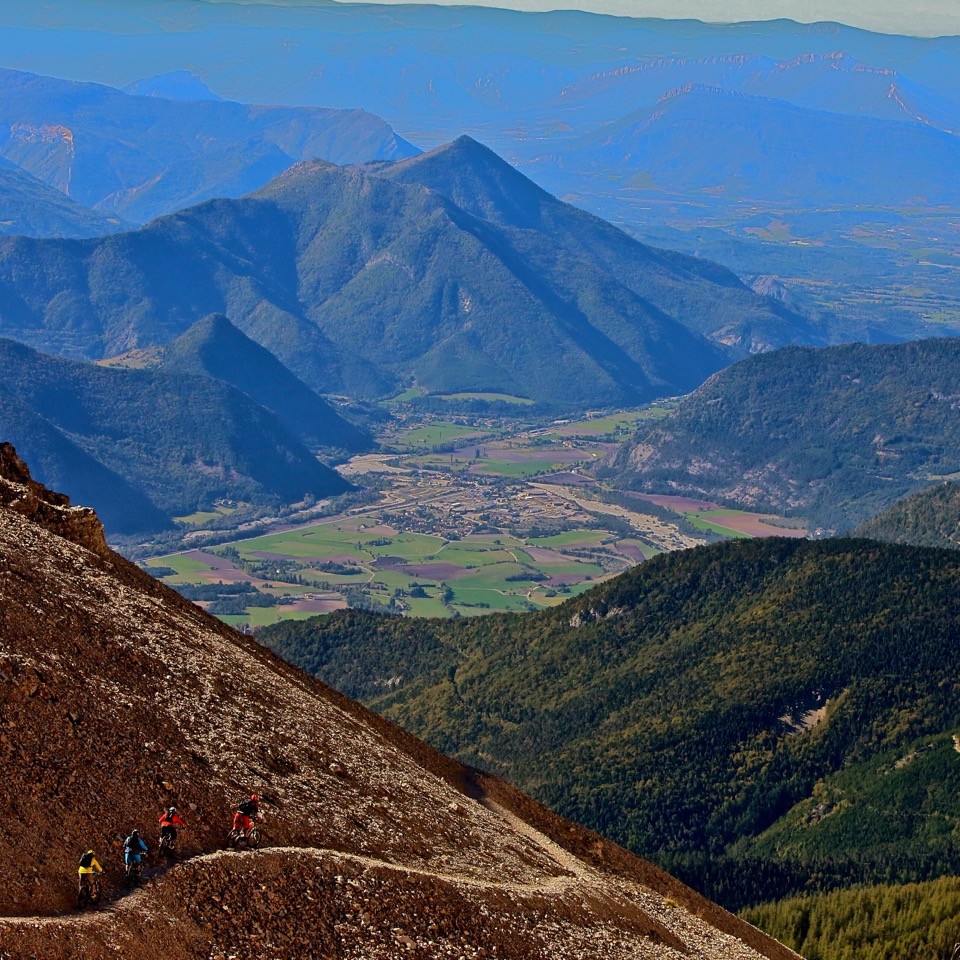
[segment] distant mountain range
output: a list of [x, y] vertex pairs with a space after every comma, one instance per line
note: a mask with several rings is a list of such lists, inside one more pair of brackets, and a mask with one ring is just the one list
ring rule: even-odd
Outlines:
[[[784, 101], [732, 92], [692, 83], [666, 94], [654, 105], [635, 112], [580, 139], [559, 144], [559, 152], [540, 158], [537, 165], [554, 164], [553, 176], [575, 189], [581, 176], [618, 177], [625, 186], [649, 191], [661, 190], [691, 197], [700, 192], [729, 202], [739, 199], [808, 207], [856, 203], [889, 208], [957, 204], [960, 199], [960, 137], [926, 126], [865, 116], [849, 116], [798, 107]], [[897, 173], [909, 167], [909, 178]]]
[[[397, 136], [383, 120], [361, 110], [340, 110], [311, 107], [252, 106], [210, 98], [198, 100], [170, 100], [157, 95], [169, 91], [176, 78], [142, 87], [145, 96], [135, 96], [103, 85], [74, 82], [5, 69], [0, 72], [0, 155], [80, 204], [129, 221], [142, 222], [212, 197], [239, 196], [259, 187], [298, 160], [318, 157], [342, 164], [415, 155], [418, 150]], [[196, 88], [181, 92], [198, 95]]]
[[[883, 96], [893, 87], [951, 100], [960, 88], [959, 39], [948, 37], [932, 40], [872, 33], [835, 24], [801, 24], [783, 20], [758, 23], [724, 24], [603, 16], [570, 10], [544, 13], [421, 5], [350, 4], [245, 3], [241, 18], [233, 5], [220, 3], [172, 4], [167, 0], [144, 0], [135, 10], [106, 12], [96, 0], [60, 0], [41, 10], [14, 6], [4, 12], [0, 54], [8, 64], [36, 71], [91, 75], [103, 82], [123, 87], [143, 77], [175, 71], [193, 71], [215, 93], [240, 101], [315, 103], [345, 108], [363, 105], [411, 132], [425, 130], [449, 140], [451, 120], [503, 129], [521, 122], [568, 123], [588, 97], [595, 124], [612, 121], [686, 83], [703, 82], [837, 112], [913, 117]], [[96, 29], [78, 43], [78, 31]], [[304, 42], [289, 42], [293, 32]]]
[[171, 517], [187, 515], [221, 497], [254, 503], [295, 502], [309, 495], [321, 497], [345, 492], [350, 486], [332, 470], [318, 462], [294, 429], [301, 414], [295, 411], [275, 415], [248, 395], [202, 368], [206, 344], [234, 344], [234, 378], [264, 378], [249, 391], [267, 402], [288, 397], [301, 399], [318, 419], [303, 430], [315, 441], [329, 423], [333, 439], [324, 445], [360, 447], [366, 439], [300, 384], [276, 361], [266, 362], [263, 349], [251, 343], [220, 320], [206, 321], [172, 347], [167, 363], [155, 370], [118, 369], [44, 355], [12, 341], [0, 339], [0, 434], [34, 459], [37, 476], [61, 486], [75, 501], [96, 504], [111, 534], [145, 533], [171, 525]]
[[790, 61], [757, 54], [731, 53], [702, 58], [665, 56], [594, 73], [564, 88], [557, 99], [565, 108], [578, 111], [583, 125], [608, 123], [644, 108], [651, 108], [674, 92], [696, 86], [787, 102], [799, 108], [857, 117], [866, 117], [922, 124], [946, 132], [960, 132], [960, 100], [955, 89], [945, 85], [951, 96], [905, 77], [895, 68], [873, 66], [857, 59], [839, 47], [828, 53], [804, 52]]
[[508, 777], [565, 815], [609, 834], [673, 870], [729, 907], [777, 899], [793, 892], [954, 876], [960, 864], [952, 826], [960, 812], [960, 773], [953, 737], [960, 721], [954, 686], [960, 659], [960, 555], [955, 552], [849, 540], [741, 540], [659, 556], [551, 611], [456, 620], [407, 620], [351, 611], [265, 628], [257, 637], [284, 656], [454, 756]]
[[960, 471], [960, 420], [956, 417], [960, 393], [960, 340], [938, 339], [891, 345], [849, 345], [821, 349], [789, 348], [743, 360], [707, 382], [665, 419], [641, 425], [635, 438], [621, 449], [615, 465], [621, 483], [641, 489], [698, 496], [731, 504], [797, 513], [828, 529], [850, 529], [904, 496]]
[[894, 505], [867, 521], [854, 531], [854, 535], [866, 537], [882, 541], [934, 547], [945, 549], [960, 549], [960, 484], [953, 482], [943, 482], [897, 501]]
[[206, 313], [223, 312], [318, 392], [377, 397], [414, 382], [433, 392], [484, 390], [518, 395], [558, 407], [632, 402], [687, 392], [736, 355], [701, 334], [745, 352], [761, 345], [816, 339], [818, 331], [776, 301], [757, 295], [717, 264], [646, 247], [605, 222], [550, 197], [483, 146], [465, 137], [447, 147], [403, 164], [341, 168], [319, 161], [297, 165], [259, 191], [243, 199], [213, 201], [153, 222], [138, 231], [81, 243], [13, 238], [0, 242], [0, 333], [52, 352], [98, 358], [171, 341]]
[[[435, 147], [466, 132], [487, 144], [550, 192], [612, 221], [643, 241], [720, 261], [744, 277], [777, 275], [809, 314], [821, 314], [834, 342], [883, 341], [960, 332], [953, 277], [960, 232], [951, 213], [960, 203], [953, 137], [960, 129], [960, 38], [924, 39], [875, 34], [834, 24], [761, 23], [717, 24], [601, 16], [574, 11], [533, 14], [507, 10], [376, 4], [225, 3], [143, 0], [134, 11], [107, 10], [98, 0], [56, 0], [40, 9], [22, 5], [0, 11], [0, 56], [12, 67], [95, 79], [151, 95], [198, 98], [207, 110], [212, 98], [373, 110], [420, 147]], [[188, 129], [197, 105], [180, 100]], [[249, 157], [257, 151], [242, 144], [230, 156]], [[190, 191], [180, 181], [179, 198], [211, 196]]]

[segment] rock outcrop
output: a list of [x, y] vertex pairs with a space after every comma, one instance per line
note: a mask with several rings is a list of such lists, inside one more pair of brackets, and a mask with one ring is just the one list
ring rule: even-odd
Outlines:
[[69, 496], [49, 490], [31, 478], [29, 469], [11, 444], [0, 442], [0, 506], [14, 511], [47, 530], [101, 556], [106, 556], [110, 553], [102, 524], [93, 510], [87, 507], [71, 506]]
[[[105, 960], [109, 958], [192, 960], [330, 958], [678, 958], [685, 955], [720, 960], [796, 960], [794, 954], [630, 853], [552, 814], [506, 784], [457, 764], [229, 629], [101, 545], [89, 513], [77, 510], [36, 484], [10, 448], [3, 449], [0, 511], [0, 768], [5, 776], [0, 801], [0, 953], [3, 960]], [[122, 837], [136, 825], [155, 848], [157, 815], [173, 802], [187, 821], [176, 866], [149, 861], [145, 888], [124, 896], [120, 858]], [[253, 790], [263, 798], [265, 849], [230, 854], [221, 850], [233, 806]], [[72, 911], [77, 857], [92, 846], [106, 868], [106, 900], [99, 910], [80, 915]]]

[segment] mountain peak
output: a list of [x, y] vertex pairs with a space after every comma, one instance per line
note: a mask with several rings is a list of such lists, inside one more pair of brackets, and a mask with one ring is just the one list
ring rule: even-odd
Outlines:
[[531, 228], [543, 226], [543, 210], [545, 206], [556, 207], [560, 202], [539, 187], [491, 149], [470, 136], [462, 135], [455, 140], [432, 151], [378, 170], [377, 175], [408, 184], [417, 184], [433, 190], [471, 214], [496, 223]]
[[175, 343], [181, 343], [191, 340], [197, 341], [201, 339], [231, 337], [248, 339], [230, 320], [224, 313], [210, 313], [193, 324]]
[[269, 350], [252, 339], [222, 313], [211, 313], [201, 319], [164, 348], [161, 364], [170, 372], [204, 375], [228, 383], [273, 413], [291, 433], [313, 447], [339, 448], [354, 451], [369, 447], [371, 440], [365, 433], [346, 421], [321, 397], [300, 380]]
[[123, 88], [123, 92], [138, 96], [146, 96], [172, 100], [205, 101], [220, 101], [224, 99], [213, 92], [201, 78], [188, 70], [176, 70], [136, 81]]

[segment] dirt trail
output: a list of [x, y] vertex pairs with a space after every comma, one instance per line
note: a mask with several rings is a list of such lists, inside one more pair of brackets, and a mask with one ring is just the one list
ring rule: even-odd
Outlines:
[[[392, 871], [410, 876], [421, 876], [468, 888], [499, 891], [522, 895], [555, 895], [578, 885], [602, 884], [602, 879], [596, 871], [508, 810], [486, 798], [479, 801], [484, 807], [504, 819], [517, 834], [526, 838], [546, 853], [566, 873], [548, 877], [537, 883], [483, 880], [459, 874], [397, 863], [329, 848], [286, 846], [272, 846], [253, 851], [221, 850], [187, 859], [182, 863], [191, 865], [228, 859], [271, 856], [293, 856], [344, 861], [373, 869]], [[115, 914], [135, 910], [149, 893], [150, 887], [146, 886], [106, 903], [98, 910], [83, 913], [77, 912], [46, 917], [38, 916], [0, 917], [0, 930], [6, 925], [28, 925], [34, 927], [88, 925], [105, 921]], [[148, 880], [163, 878], [177, 869], [173, 867], [153, 870]]]

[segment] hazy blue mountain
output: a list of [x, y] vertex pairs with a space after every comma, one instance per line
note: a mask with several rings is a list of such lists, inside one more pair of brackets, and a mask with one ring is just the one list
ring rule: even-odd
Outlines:
[[259, 503], [291, 502], [309, 495], [320, 497], [343, 492], [350, 487], [338, 474], [323, 465], [268, 412], [234, 387], [213, 378], [152, 370], [115, 369], [46, 355], [9, 340], [0, 340], [0, 425], [4, 438], [33, 455], [38, 479], [63, 478], [65, 492], [98, 508], [112, 532], [143, 532], [169, 524], [171, 517], [188, 514], [222, 497]]
[[38, 237], [90, 237], [118, 231], [130, 227], [119, 219], [98, 213], [71, 200], [62, 193], [7, 160], [0, 158], [0, 235], [24, 235]]
[[340, 163], [407, 157], [417, 150], [397, 136], [384, 121], [361, 110], [344, 111], [315, 107], [292, 108], [248, 105], [223, 101], [177, 101], [150, 96], [137, 97], [103, 85], [73, 82], [9, 70], [0, 71], [0, 154], [41, 180], [80, 203], [132, 221], [143, 221], [214, 196], [239, 196], [261, 186], [297, 160], [319, 157]]
[[[88, 77], [123, 87], [146, 75], [204, 66], [204, 81], [219, 95], [242, 101], [310, 103], [344, 107], [363, 106], [398, 123], [408, 135], [431, 128], [442, 141], [452, 138], [451, 123], [514, 121], [521, 112], [535, 108], [546, 122], [562, 119], [562, 112], [541, 110], [566, 88], [597, 75], [613, 76], [654, 60], [702, 61], [732, 55], [789, 63], [803, 57], [845, 55], [873, 69], [892, 71], [951, 99], [960, 85], [960, 39], [929, 40], [878, 34], [834, 24], [797, 24], [785, 20], [731, 25], [601, 16], [573, 11], [534, 14], [505, 10], [422, 5], [247, 3], [242, 5], [181, 0], [144, 0], [128, 11], [93, 0], [60, 0], [39, 8], [8, 3], [1, 16], [0, 56], [12, 67]], [[704, 77], [686, 76], [680, 83], [704, 82]], [[671, 80], [657, 95], [679, 84]], [[627, 112], [619, 108], [610, 120]]]
[[621, 449], [617, 462], [622, 482], [640, 489], [697, 496], [745, 506], [795, 512], [828, 529], [848, 529], [869, 518], [905, 495], [922, 489], [938, 479], [960, 473], [960, 422], [956, 410], [960, 389], [960, 339], [933, 339], [893, 345], [849, 345], [818, 349], [792, 347], [740, 361], [703, 385], [668, 417], [640, 427], [634, 440]]
[[[650, 249], [587, 214], [566, 209], [477, 143], [466, 138], [424, 160], [423, 166], [339, 168], [319, 161], [300, 164], [246, 199], [213, 201], [159, 220], [135, 232], [78, 244], [17, 238], [0, 243], [0, 331], [41, 348], [95, 358], [168, 342], [208, 313], [224, 313], [317, 391], [371, 398], [412, 381], [434, 391], [497, 390], [567, 407], [634, 401], [691, 390], [732, 356], [688, 328], [710, 329], [716, 336], [751, 345], [757, 330], [785, 341], [809, 337], [804, 321], [770, 299], [757, 296], [719, 266]], [[437, 190], [415, 183], [418, 175], [452, 196], [470, 196], [471, 213]]]
[[590, 75], [562, 89], [555, 102], [581, 126], [611, 122], [646, 107], [651, 108], [673, 92], [695, 84], [787, 102], [806, 109], [908, 122], [918, 122], [946, 131], [960, 130], [960, 104], [955, 90], [951, 97], [902, 75], [895, 69], [877, 67], [862, 62], [841, 51], [817, 54], [807, 53], [785, 62], [768, 56], [733, 53], [698, 59], [673, 56], [648, 59], [630, 66], [619, 65]]
[[150, 96], [176, 100], [212, 100], [219, 101], [224, 99], [213, 92], [199, 77], [187, 70], [178, 70], [136, 81], [124, 87], [124, 92], [139, 96]]
[[609, 178], [613, 170], [622, 181], [643, 188], [690, 194], [701, 192], [731, 200], [742, 199], [810, 205], [849, 204], [888, 206], [955, 204], [960, 198], [960, 138], [921, 125], [807, 110], [779, 101], [695, 85], [674, 92], [652, 109], [641, 110], [572, 144], [550, 159], [566, 170]]
[[271, 353], [246, 336], [223, 315], [214, 314], [202, 319], [162, 350], [161, 368], [172, 373], [210, 376], [232, 385], [275, 415], [280, 423], [294, 436], [313, 447], [335, 448], [353, 452], [368, 448], [372, 443], [370, 436], [346, 421], [322, 398], [304, 384]]

